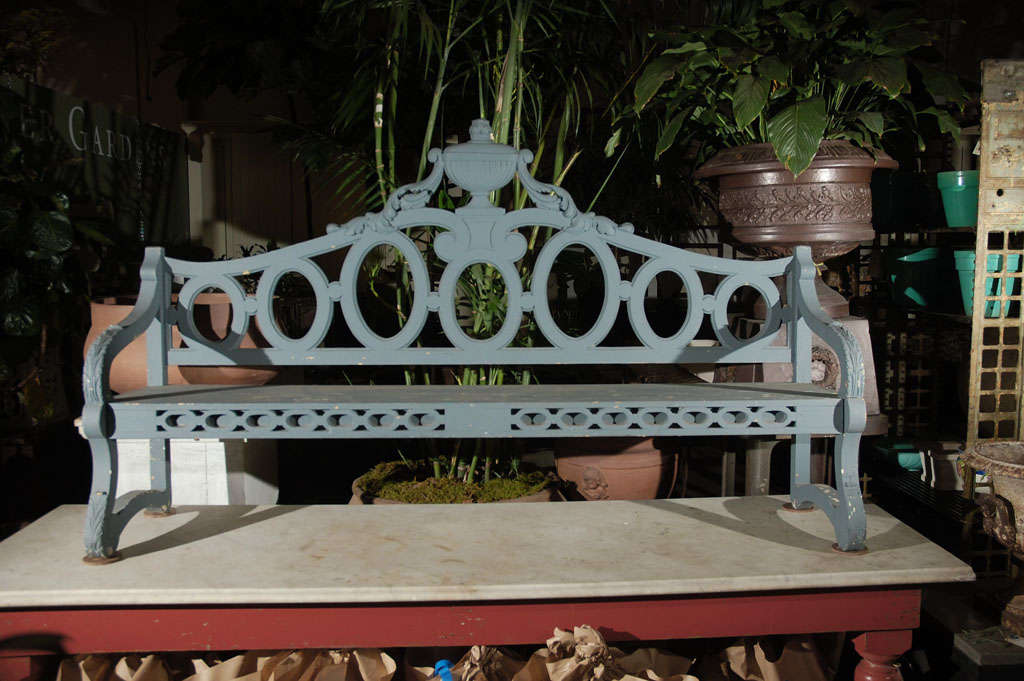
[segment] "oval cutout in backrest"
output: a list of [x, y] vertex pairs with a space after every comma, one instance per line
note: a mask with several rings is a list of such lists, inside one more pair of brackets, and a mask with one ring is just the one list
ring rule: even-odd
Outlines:
[[553, 262], [546, 286], [549, 308], [556, 326], [569, 337], [580, 338], [591, 331], [601, 315], [606, 295], [604, 276], [596, 254], [587, 245], [577, 243], [566, 246], [558, 253]]
[[285, 336], [292, 339], [300, 339], [306, 336], [312, 326], [316, 313], [316, 303], [315, 292], [311, 283], [302, 273], [295, 271], [283, 272], [274, 289], [272, 306], [279, 331]]
[[644, 311], [653, 332], [663, 338], [671, 338], [679, 332], [686, 320], [689, 305], [693, 304], [700, 305], [700, 301], [691, 302], [685, 283], [680, 275], [675, 270], [661, 270], [650, 282], [644, 302]]
[[726, 307], [728, 318], [736, 320], [732, 331], [738, 340], [745, 340], [755, 337], [760, 333], [762, 326], [758, 321], [763, 318], [767, 302], [763, 294], [755, 287], [748, 285], [743, 285], [738, 287], [730, 297]]
[[357, 303], [359, 311], [367, 327], [374, 333], [384, 338], [389, 338], [398, 334], [403, 328], [412, 308], [415, 293], [413, 281], [406, 258], [398, 248], [389, 244], [379, 244], [368, 251], [359, 266], [357, 286]]
[[495, 336], [503, 327], [508, 307], [508, 291], [503, 277], [496, 267], [487, 263], [477, 262], [469, 265], [461, 272], [457, 281], [455, 295], [455, 308], [458, 324], [467, 336], [476, 340], [486, 340]]
[[224, 290], [217, 287], [208, 287], [196, 296], [188, 313], [191, 317], [196, 331], [206, 340], [212, 343], [218, 343], [224, 340], [229, 334], [234, 317], [234, 310], [229, 296]]

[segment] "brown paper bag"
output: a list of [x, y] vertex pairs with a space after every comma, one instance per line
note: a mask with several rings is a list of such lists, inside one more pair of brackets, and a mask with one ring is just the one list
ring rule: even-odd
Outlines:
[[[517, 676], [526, 663], [510, 655], [501, 648], [477, 645], [470, 648], [451, 668], [452, 681], [525, 681]], [[405, 667], [405, 681], [426, 681], [433, 676], [434, 667], [410, 664]], [[535, 681], [547, 681], [546, 677]]]
[[731, 646], [725, 650], [730, 669], [744, 681], [830, 681], [831, 677], [827, 672], [812, 638], [808, 636], [791, 637], [786, 641], [781, 657], [773, 663], [768, 661], [760, 645], [752, 639], [745, 639], [742, 645]]
[[237, 656], [211, 667], [200, 660], [192, 661], [197, 672], [185, 681], [391, 681], [398, 666], [391, 657], [376, 649], [360, 649], [352, 651], [282, 651], [272, 655], [262, 655], [253, 653]]
[[556, 629], [553, 637], [547, 641], [546, 649], [537, 652], [527, 664], [527, 668], [536, 669], [530, 664], [536, 658], [543, 661], [549, 681], [698, 681], [687, 673], [692, 662], [685, 658], [653, 649], [642, 649], [626, 656], [620, 649], [607, 645], [601, 634], [591, 627], [585, 625], [574, 628], [572, 633]]
[[105, 655], [83, 655], [62, 661], [57, 673], [57, 681], [170, 681], [170, 676], [163, 662], [155, 655], [141, 657], [134, 655], [119, 658]]

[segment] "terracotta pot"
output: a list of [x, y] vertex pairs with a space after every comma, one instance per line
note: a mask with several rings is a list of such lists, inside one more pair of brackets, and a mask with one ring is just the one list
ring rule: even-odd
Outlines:
[[[279, 370], [271, 368], [241, 367], [172, 366], [168, 367], [168, 384], [263, 385], [279, 374]], [[145, 387], [147, 382], [145, 334], [137, 338], [116, 356], [111, 369], [111, 390], [121, 393]], [[195, 320], [198, 330], [211, 338], [222, 337], [226, 334], [231, 318], [231, 306], [227, 295], [219, 293], [204, 293], [196, 297]], [[132, 297], [117, 298], [111, 297], [92, 301], [90, 306], [92, 323], [83, 350], [85, 354], [94, 340], [107, 328], [122, 321], [131, 312], [135, 301]], [[243, 348], [267, 347], [267, 343], [251, 323], [249, 331], [240, 343]], [[182, 347], [182, 341], [177, 327], [172, 327], [172, 341], [173, 347]]]
[[881, 151], [876, 159], [868, 152], [842, 140], [824, 140], [808, 169], [796, 178], [778, 161], [770, 144], [751, 144], [724, 150], [716, 154], [694, 174], [698, 177], [717, 177], [719, 181], [719, 209], [733, 226], [732, 236], [754, 255], [769, 257], [789, 256], [796, 245], [810, 245], [815, 263], [849, 252], [861, 242], [873, 239], [870, 184], [871, 174], [875, 168], [896, 168], [898, 163]]
[[[361, 505], [370, 504], [377, 505], [406, 504], [406, 502], [374, 496], [364, 491], [358, 484], [358, 479], [352, 483], [352, 496], [348, 503], [352, 505]], [[551, 486], [535, 493], [511, 499], [502, 500], [494, 503], [525, 503], [558, 501], [557, 487]]]
[[674, 484], [677, 472], [678, 454], [665, 452], [657, 447], [653, 438], [602, 437], [598, 438], [565, 438], [556, 441], [554, 453], [558, 475], [565, 481], [575, 483], [578, 493], [586, 500], [617, 499], [654, 499], [669, 494]]

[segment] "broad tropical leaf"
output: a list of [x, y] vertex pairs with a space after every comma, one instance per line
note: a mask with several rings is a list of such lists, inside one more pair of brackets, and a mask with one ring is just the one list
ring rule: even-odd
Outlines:
[[900, 94], [908, 87], [906, 64], [902, 59], [893, 57], [884, 57], [870, 61], [867, 65], [866, 78], [883, 88], [892, 98]]
[[942, 96], [951, 101], [962, 101], [966, 99], [967, 95], [957, 76], [941, 71], [924, 63], [915, 63], [916, 68], [920, 71], [923, 85], [933, 96]]
[[783, 12], [778, 15], [779, 19], [785, 28], [791, 33], [801, 38], [809, 39], [814, 37], [814, 29], [803, 14], [799, 12]]
[[678, 58], [669, 56], [660, 56], [650, 63], [638, 79], [634, 90], [636, 111], [642, 110], [656, 93], [663, 83], [675, 76], [677, 70], [681, 63]]
[[734, 117], [739, 128], [745, 128], [761, 113], [768, 99], [771, 85], [769, 80], [749, 75], [743, 75], [738, 78], [732, 101]]
[[809, 166], [815, 155], [822, 139], [827, 121], [825, 101], [819, 97], [798, 102], [783, 110], [769, 121], [767, 127], [768, 140], [772, 144], [779, 161], [797, 177]]
[[769, 56], [757, 62], [757, 71], [762, 77], [784, 84], [788, 83], [792, 69], [775, 56]]
[[857, 115], [858, 120], [862, 122], [868, 130], [877, 135], [882, 135], [884, 131], [884, 116], [879, 112], [862, 112]]
[[663, 130], [656, 144], [655, 154], [655, 158], [659, 157], [672, 146], [683, 124], [689, 117], [689, 112], [682, 112], [673, 117]]

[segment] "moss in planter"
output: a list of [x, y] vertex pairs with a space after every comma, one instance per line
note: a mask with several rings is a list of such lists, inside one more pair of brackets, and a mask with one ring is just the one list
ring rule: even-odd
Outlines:
[[521, 474], [514, 479], [495, 478], [483, 483], [468, 483], [454, 479], [433, 477], [431, 470], [425, 462], [406, 463], [401, 461], [392, 461], [379, 464], [358, 479], [357, 484], [368, 494], [407, 503], [484, 503], [516, 498], [540, 492], [551, 482], [544, 473], [537, 471]]

